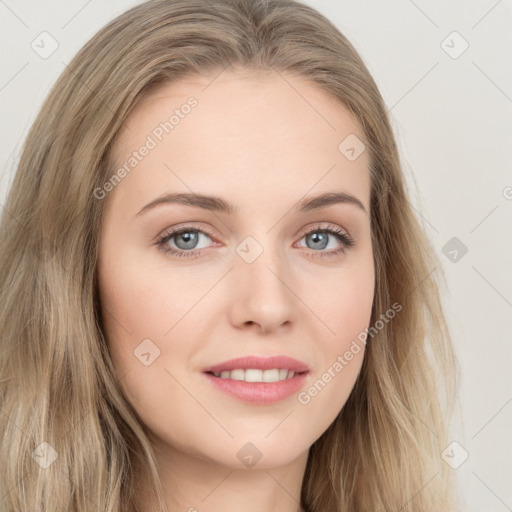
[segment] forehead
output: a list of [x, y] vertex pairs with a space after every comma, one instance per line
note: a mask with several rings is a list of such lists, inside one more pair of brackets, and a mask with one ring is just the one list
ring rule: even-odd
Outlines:
[[194, 76], [161, 86], [141, 101], [129, 115], [113, 146], [111, 154], [114, 170], [126, 164], [131, 155], [146, 145], [152, 147], [117, 188], [116, 193], [134, 200], [133, 194], [149, 198], [164, 189], [224, 194], [231, 192], [246, 200], [249, 193], [256, 198], [258, 192], [273, 190], [278, 195], [288, 191], [298, 199], [314, 188], [316, 192], [342, 188], [358, 196], [369, 209], [369, 189], [368, 152], [364, 150], [355, 161], [346, 157], [344, 140], [363, 142], [365, 134], [346, 106], [335, 98], [304, 79], [280, 72], [242, 72], [225, 71], [203, 76]]

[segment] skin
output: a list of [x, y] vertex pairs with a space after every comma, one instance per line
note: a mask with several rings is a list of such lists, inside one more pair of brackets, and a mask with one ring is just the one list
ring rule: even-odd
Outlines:
[[[216, 390], [201, 371], [207, 366], [245, 355], [287, 355], [306, 363], [310, 368], [302, 392], [321, 377], [369, 324], [375, 283], [370, 224], [370, 185], [367, 150], [351, 162], [337, 148], [350, 133], [363, 139], [363, 131], [344, 105], [303, 79], [284, 74], [230, 70], [166, 85], [133, 109], [112, 150], [115, 171], [162, 121], [193, 96], [199, 103], [107, 196], [101, 230], [98, 272], [102, 313], [109, 349], [124, 393], [141, 419], [155, 450], [169, 510], [247, 511], [278, 510], [283, 512], [300, 511], [300, 492], [309, 449], [335, 419], [348, 398], [362, 364], [365, 346], [308, 404], [299, 403], [297, 394], [273, 404], [249, 404]], [[138, 216], [139, 209], [167, 192], [191, 192], [219, 196], [240, 209], [231, 215], [181, 204], [160, 205]], [[183, 249], [185, 240], [170, 239], [167, 247], [203, 253], [194, 259], [167, 255], [154, 243], [159, 235], [191, 224], [194, 229], [208, 229], [213, 236], [202, 234], [193, 249]], [[325, 192], [344, 192], [359, 198], [366, 211], [345, 202], [301, 213], [290, 210], [297, 201]], [[319, 253], [332, 253], [342, 245], [333, 234], [323, 249], [304, 233], [324, 223], [348, 233], [356, 241], [355, 246], [329, 258], [320, 258]], [[251, 264], [240, 257], [235, 248], [248, 236], [252, 236], [264, 250]], [[133, 353], [145, 338], [160, 349], [160, 355], [147, 367]], [[263, 456], [254, 466], [247, 468], [236, 455], [250, 441]], [[145, 511], [154, 510], [141, 478], [140, 499]]]

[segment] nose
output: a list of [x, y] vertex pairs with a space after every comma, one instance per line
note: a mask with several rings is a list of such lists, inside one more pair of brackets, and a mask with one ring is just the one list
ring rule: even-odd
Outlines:
[[230, 315], [232, 324], [238, 328], [249, 329], [256, 329], [262, 333], [269, 333], [284, 328], [288, 328], [296, 321], [298, 299], [294, 291], [294, 276], [283, 254], [279, 254], [276, 248], [265, 248], [262, 253], [252, 262], [241, 257], [236, 256], [234, 269], [230, 274], [230, 282], [229, 286], [232, 291], [230, 303], [231, 311]]

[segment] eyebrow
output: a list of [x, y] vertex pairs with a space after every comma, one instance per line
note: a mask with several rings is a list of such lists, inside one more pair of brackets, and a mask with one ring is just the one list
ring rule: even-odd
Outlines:
[[[146, 205], [135, 215], [138, 216], [160, 205], [175, 204], [179, 204], [230, 214], [234, 213], [239, 210], [220, 197], [191, 193], [171, 193], [157, 198]], [[353, 205], [366, 213], [367, 212], [362, 202], [355, 197], [349, 194], [341, 192], [331, 192], [304, 199], [296, 203], [292, 209], [295, 212], [304, 212], [322, 208], [336, 204], [348, 204]]]

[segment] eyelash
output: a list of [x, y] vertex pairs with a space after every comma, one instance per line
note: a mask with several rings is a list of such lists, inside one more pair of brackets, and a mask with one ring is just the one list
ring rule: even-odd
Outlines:
[[[164, 234], [157, 239], [156, 246], [166, 254], [183, 258], [193, 258], [201, 256], [203, 249], [197, 250], [193, 249], [188, 251], [175, 249], [168, 246], [167, 242], [174, 237], [183, 233], [190, 232], [195, 232], [207, 235], [210, 238], [214, 238], [208, 231], [190, 226], [186, 226]], [[342, 244], [340, 248], [330, 252], [314, 251], [320, 253], [314, 258], [328, 258], [335, 257], [349, 249], [355, 245], [355, 240], [348, 234], [336, 227], [322, 227], [318, 226], [302, 235], [301, 239], [313, 233], [331, 234]]]

